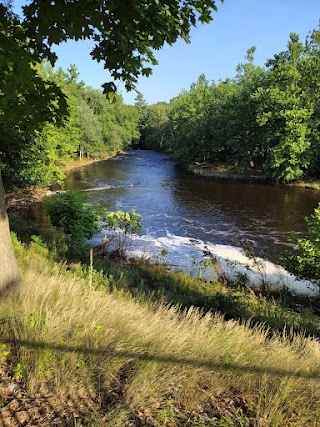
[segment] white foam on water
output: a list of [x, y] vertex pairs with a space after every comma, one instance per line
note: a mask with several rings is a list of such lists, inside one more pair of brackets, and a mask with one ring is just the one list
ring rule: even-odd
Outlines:
[[[320, 291], [312, 282], [305, 280], [300, 280], [280, 266], [269, 261], [259, 258], [251, 259], [244, 255], [243, 250], [238, 247], [226, 245], [207, 243], [201, 240], [175, 235], [167, 232], [166, 236], [158, 237], [151, 235], [127, 235], [126, 252], [127, 257], [142, 258], [146, 258], [152, 261], [165, 263], [171, 265], [172, 269], [179, 270], [197, 277], [201, 272], [201, 277], [206, 280], [214, 279], [219, 273], [223, 272], [228, 279], [237, 280], [241, 276], [245, 275], [251, 285], [260, 285], [264, 283], [278, 287], [287, 287], [294, 293], [314, 295]], [[103, 230], [92, 239], [91, 243], [96, 244], [100, 244], [103, 236], [111, 237], [114, 234], [108, 230]], [[211, 266], [204, 268], [202, 266], [204, 259], [210, 259], [210, 257], [216, 259], [215, 266]], [[112, 240], [110, 244], [110, 250], [114, 249], [118, 237], [122, 235], [121, 231], [116, 230], [117, 237]], [[160, 254], [164, 248], [168, 252], [165, 256]]]
[[99, 187], [100, 186], [91, 188], [81, 190], [81, 192], [86, 192], [97, 191], [101, 191], [106, 190], [111, 188], [115, 188], [110, 185], [106, 185]]
[[80, 190], [81, 192], [85, 192], [102, 191], [112, 189], [121, 188], [134, 187], [134, 184], [132, 183], [128, 184], [124, 183], [125, 184], [115, 185], [108, 185], [108, 184], [91, 188]]

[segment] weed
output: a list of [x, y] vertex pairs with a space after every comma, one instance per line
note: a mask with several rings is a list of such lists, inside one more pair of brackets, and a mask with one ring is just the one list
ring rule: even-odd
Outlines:
[[6, 343], [0, 342], [0, 366], [5, 364], [7, 360], [7, 358], [10, 353], [9, 347], [5, 344]]
[[24, 368], [23, 363], [18, 361], [14, 366], [13, 369], [13, 377], [14, 379], [19, 381], [20, 380], [24, 377], [25, 373], [25, 366]]
[[173, 421], [174, 415], [174, 400], [171, 398], [167, 400], [164, 407], [160, 410], [158, 416], [159, 420], [162, 424], [162, 426], [160, 427], [166, 427], [168, 422], [171, 421]]

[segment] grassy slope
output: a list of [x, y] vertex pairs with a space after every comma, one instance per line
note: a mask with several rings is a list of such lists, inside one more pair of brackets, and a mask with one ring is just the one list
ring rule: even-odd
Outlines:
[[[3, 381], [20, 381], [23, 391], [21, 407], [33, 425], [152, 426], [219, 426], [300, 427], [320, 425], [320, 345], [317, 340], [297, 335], [271, 334], [258, 327], [251, 328], [236, 321], [224, 321], [221, 316], [208, 313], [204, 315], [196, 308], [182, 310], [162, 304], [130, 299], [127, 294], [113, 293], [96, 289], [62, 264], [55, 263], [49, 259], [46, 249], [34, 244], [28, 248], [16, 242], [16, 248], [24, 277], [23, 285], [13, 293], [0, 301], [1, 322], [0, 329], [3, 342], [7, 343], [0, 358]], [[2, 412], [3, 420], [10, 415], [10, 405], [3, 400], [6, 412]], [[31, 409], [38, 406], [43, 408], [33, 415]]]

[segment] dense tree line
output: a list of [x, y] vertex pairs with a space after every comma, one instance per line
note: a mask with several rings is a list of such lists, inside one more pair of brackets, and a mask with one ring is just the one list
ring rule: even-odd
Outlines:
[[273, 59], [268, 60], [264, 68], [254, 65], [255, 46], [248, 50], [245, 63], [238, 66], [236, 77], [217, 82], [209, 82], [204, 75], [200, 76], [197, 82], [191, 85], [190, 90], [182, 92], [168, 104], [158, 104], [146, 107], [140, 97], [136, 103], [140, 116], [141, 146], [167, 150], [183, 161], [190, 162], [204, 162], [234, 166], [249, 170], [253, 168], [262, 170], [267, 176], [286, 181], [296, 180], [302, 177], [320, 176], [320, 80], [320, 30], [313, 30], [303, 44], [296, 33], [291, 33], [286, 50], [275, 55]]
[[0, 152], [3, 168], [3, 179], [7, 188], [20, 187], [42, 184], [49, 184], [54, 180], [60, 182], [63, 178], [63, 174], [59, 166], [70, 159], [83, 158], [97, 158], [126, 149], [139, 137], [137, 110], [132, 106], [124, 104], [122, 96], [118, 94], [111, 94], [108, 98], [100, 91], [87, 86], [83, 82], [78, 80], [79, 74], [73, 64], [66, 72], [60, 68], [56, 72], [48, 62], [37, 66], [38, 75], [45, 81], [55, 84], [66, 96], [68, 113], [61, 120], [59, 124], [55, 121], [46, 124], [40, 129], [29, 129], [20, 124], [10, 127], [10, 132], [4, 132], [4, 137], [16, 141], [16, 149], [8, 146], [8, 151], [4, 143], [1, 147]]

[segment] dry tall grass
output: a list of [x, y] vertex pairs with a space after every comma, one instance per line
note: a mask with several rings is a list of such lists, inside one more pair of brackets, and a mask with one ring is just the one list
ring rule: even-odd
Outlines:
[[203, 316], [197, 309], [190, 309], [182, 314], [177, 308], [139, 303], [132, 300], [123, 300], [103, 292], [90, 290], [86, 283], [61, 273], [59, 266], [51, 266], [41, 254], [24, 255], [23, 266], [24, 281], [20, 289], [0, 301], [1, 318], [6, 320], [0, 325], [1, 336], [12, 343], [12, 369], [16, 369], [18, 361], [21, 377], [30, 391], [48, 387], [57, 390], [85, 390], [107, 396], [114, 385], [114, 381], [123, 382], [122, 391], [103, 418], [96, 418], [96, 425], [124, 426], [130, 410], [147, 407], [157, 401], [172, 397], [177, 407], [191, 408], [209, 394], [235, 386], [251, 403], [255, 427], [295, 426], [300, 427], [320, 426], [320, 343], [316, 340], [286, 333], [281, 336], [270, 336], [260, 328], [251, 329], [234, 321], [224, 321], [221, 316], [207, 314]]

